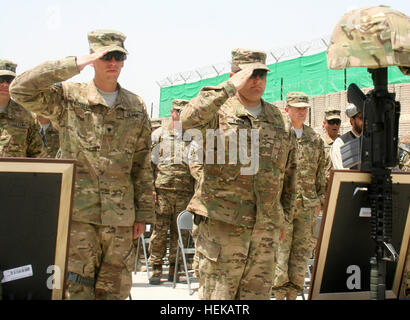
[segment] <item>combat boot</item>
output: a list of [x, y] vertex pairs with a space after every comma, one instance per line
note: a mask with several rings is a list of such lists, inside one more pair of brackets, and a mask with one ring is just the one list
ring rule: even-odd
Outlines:
[[149, 279], [149, 284], [154, 285], [159, 285], [161, 281], [162, 271], [162, 265], [158, 265], [154, 264], [152, 268], [153, 270], [153, 272], [150, 278]]

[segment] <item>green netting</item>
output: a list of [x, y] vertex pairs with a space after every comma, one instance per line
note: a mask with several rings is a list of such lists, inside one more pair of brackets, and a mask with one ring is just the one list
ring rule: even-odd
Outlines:
[[[371, 77], [366, 68], [351, 68], [344, 70], [332, 70], [327, 68], [326, 51], [313, 55], [305, 56], [294, 59], [276, 63], [267, 66], [272, 71], [268, 73], [266, 88], [263, 98], [267, 101], [272, 102], [284, 99], [289, 91], [301, 91], [306, 93], [311, 97], [345, 90], [345, 71], [346, 73], [346, 84], [355, 83], [361, 88], [372, 86], [372, 82]], [[159, 117], [165, 117], [170, 116], [171, 103], [173, 99], [185, 99], [189, 100], [197, 95], [202, 87], [217, 85], [228, 79], [229, 73], [215, 77], [206, 79], [196, 82], [161, 88], [160, 95]], [[410, 77], [403, 75], [397, 67], [389, 67], [388, 78], [389, 84], [406, 83], [410, 83]]]
[[214, 86], [219, 84], [229, 78], [229, 74], [223, 74], [223, 75], [211, 78], [206, 79], [196, 82], [184, 84], [161, 88], [160, 94], [160, 98], [159, 117], [166, 117], [170, 116], [171, 104], [174, 99], [185, 99], [189, 100], [196, 96], [200, 90], [202, 88], [206, 86]]

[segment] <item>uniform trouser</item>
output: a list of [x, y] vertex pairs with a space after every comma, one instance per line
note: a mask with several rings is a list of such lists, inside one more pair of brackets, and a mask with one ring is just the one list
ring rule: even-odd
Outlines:
[[[170, 263], [175, 263], [178, 239], [177, 220], [179, 213], [185, 210], [191, 198], [192, 194], [182, 193], [178, 193], [170, 191], [163, 191], [157, 190], [156, 215], [156, 220], [153, 227], [153, 231], [151, 236], [149, 249], [150, 253], [149, 262], [152, 265], [163, 265], [163, 258], [165, 257], [167, 248], [167, 239], [168, 229], [170, 232], [170, 236], [169, 255], [168, 259]], [[183, 230], [182, 235], [186, 244], [189, 233]]]
[[209, 218], [200, 223], [198, 229], [198, 237], [196, 243], [196, 249], [199, 260], [200, 285], [198, 294], [199, 298], [207, 300], [237, 299], [241, 300], [248, 299], [270, 299], [273, 275], [275, 264], [275, 256], [279, 239], [279, 229], [263, 226], [246, 227], [233, 225]]
[[285, 236], [282, 242], [280, 242], [278, 250], [278, 258], [274, 275], [274, 290], [286, 288], [292, 288], [299, 292], [303, 291], [304, 282], [307, 269], [307, 264], [317, 243], [317, 226], [316, 207], [311, 208], [303, 208], [297, 211], [291, 223], [287, 223], [285, 229]]
[[102, 226], [72, 221], [71, 223], [70, 242], [68, 262], [68, 271], [81, 276], [86, 279], [94, 279], [94, 285], [85, 285], [78, 283], [67, 281], [66, 286], [66, 299], [80, 300], [87, 299], [114, 299], [123, 300], [128, 297], [132, 286], [132, 277], [131, 273], [135, 262], [135, 247], [133, 243], [133, 227], [118, 227]]

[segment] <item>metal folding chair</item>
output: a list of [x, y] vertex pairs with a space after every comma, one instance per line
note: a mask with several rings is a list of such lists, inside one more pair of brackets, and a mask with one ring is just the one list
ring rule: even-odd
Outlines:
[[[179, 254], [181, 253], [183, 260], [185, 273], [187, 281], [189, 293], [191, 295], [193, 294], [193, 290], [191, 290], [191, 286], [187, 264], [186, 254], [195, 254], [195, 248], [191, 247], [185, 248], [181, 231], [186, 229], [189, 233], [189, 238], [188, 240], [192, 239], [193, 217], [192, 213], [186, 210], [184, 210], [178, 215], [177, 220], [178, 242], [175, 267], [173, 285], [174, 289], [176, 285], [177, 274], [178, 270]], [[189, 270], [192, 272], [194, 270]], [[190, 241], [187, 242], [190, 243]]]
[[139, 259], [139, 251], [141, 243], [142, 243], [143, 250], [146, 269], [148, 280], [150, 276], [149, 273], [149, 267], [148, 258], [146, 250], [146, 245], [149, 244], [150, 238], [145, 238], [143, 232], [139, 238], [138, 237], [137, 247], [136, 262], [135, 260], [134, 273], [138, 272], [137, 271], [137, 267]]

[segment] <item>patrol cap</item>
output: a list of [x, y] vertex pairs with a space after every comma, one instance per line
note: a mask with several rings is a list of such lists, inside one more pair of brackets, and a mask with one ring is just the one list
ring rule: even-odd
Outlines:
[[332, 107], [328, 107], [325, 111], [325, 119], [328, 120], [337, 119], [341, 120], [341, 112], [339, 108]]
[[295, 107], [310, 107], [308, 95], [302, 92], [289, 92], [286, 96], [286, 103], [288, 106]]
[[266, 53], [262, 51], [258, 51], [254, 50], [237, 48], [237, 49], [232, 50], [232, 71], [235, 72], [245, 69], [249, 68], [267, 70], [265, 71], [270, 71], [266, 64]]
[[182, 99], [174, 99], [172, 102], [172, 110], [177, 110], [179, 111], [183, 109], [185, 105], [186, 105], [190, 102], [188, 100]]
[[16, 77], [16, 72], [17, 64], [16, 64], [10, 60], [0, 59], [0, 76], [1, 76], [7, 75]]
[[153, 129], [156, 128], [161, 127], [162, 123], [161, 120], [157, 119], [151, 119], [151, 126]]
[[349, 118], [354, 116], [358, 113], [360, 112], [357, 107], [353, 104], [348, 104], [346, 107], [345, 114], [346, 112], [346, 114]]
[[128, 51], [125, 49], [124, 44], [126, 37], [123, 33], [115, 30], [110, 30], [103, 29], [99, 30], [95, 30], [88, 33], [88, 38], [90, 49], [94, 52], [102, 48], [108, 49], [108, 52], [117, 51], [124, 52], [122, 53], [128, 54]]

